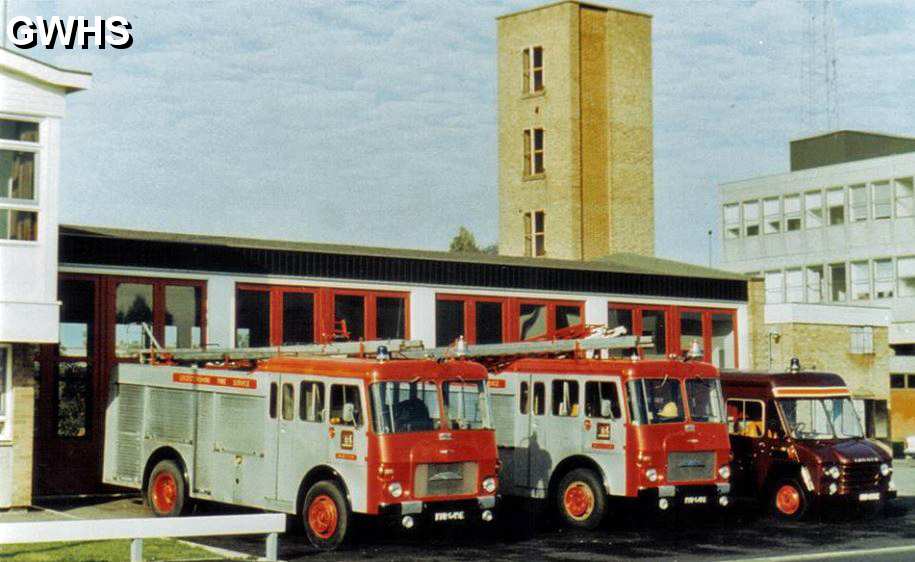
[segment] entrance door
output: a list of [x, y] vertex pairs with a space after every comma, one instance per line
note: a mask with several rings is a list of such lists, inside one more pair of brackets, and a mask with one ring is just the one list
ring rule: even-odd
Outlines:
[[300, 376], [283, 376], [281, 380], [282, 407], [278, 418], [277, 451], [276, 499], [282, 503], [290, 503], [293, 508], [297, 498], [298, 488], [306, 472], [310, 467], [326, 462], [327, 457], [328, 431], [326, 425], [326, 404], [325, 383], [311, 379], [302, 380]]
[[583, 434], [582, 451], [596, 458], [603, 469], [610, 484], [611, 494], [625, 495], [626, 460], [625, 456], [626, 436], [621, 397], [621, 385], [618, 377], [589, 377], [584, 380], [584, 408], [585, 420], [582, 426]]

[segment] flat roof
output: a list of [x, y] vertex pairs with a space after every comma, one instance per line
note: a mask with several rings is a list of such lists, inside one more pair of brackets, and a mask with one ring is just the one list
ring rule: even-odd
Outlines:
[[361, 246], [192, 234], [143, 231], [90, 226], [62, 225], [60, 231], [60, 264], [166, 269], [372, 280], [390, 282], [575, 292], [627, 294], [746, 302], [748, 276], [665, 259], [618, 253], [595, 261], [578, 261]]
[[20, 52], [0, 47], [0, 68], [55, 86], [63, 88], [69, 93], [89, 88], [91, 84], [91, 73], [84, 71], [62, 68], [25, 55]]
[[577, 0], [561, 0], [509, 13], [501, 15], [496, 17], [497, 20], [503, 19], [544, 9], [546, 9], [565, 4], [575, 4], [583, 7], [605, 11], [612, 11], [630, 14], [649, 18], [653, 18], [652, 14], [625, 9]]

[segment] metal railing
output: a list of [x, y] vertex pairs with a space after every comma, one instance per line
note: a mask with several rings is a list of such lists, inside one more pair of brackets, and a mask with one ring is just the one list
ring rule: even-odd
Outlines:
[[178, 518], [144, 518], [26, 522], [0, 523], [0, 544], [14, 544], [114, 540], [130, 539], [130, 562], [143, 562], [143, 539], [158, 538], [180, 538], [210, 536], [266, 535], [266, 560], [276, 561], [278, 554], [278, 534], [286, 530], [286, 515], [277, 513], [262, 514], [209, 516]]

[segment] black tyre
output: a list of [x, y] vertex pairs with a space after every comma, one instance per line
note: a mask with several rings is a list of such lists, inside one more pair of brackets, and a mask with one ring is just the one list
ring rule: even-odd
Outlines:
[[309, 540], [315, 547], [321, 550], [333, 550], [341, 546], [345, 541], [351, 517], [351, 513], [343, 493], [339, 486], [334, 481], [324, 480], [312, 485], [306, 494], [303, 504], [301, 516], [304, 527]]
[[607, 499], [599, 477], [593, 470], [579, 468], [569, 472], [561, 479], [555, 495], [555, 501], [560, 520], [565, 526], [586, 529], [594, 529], [600, 524], [606, 513]]
[[156, 517], [169, 517], [181, 515], [185, 510], [188, 504], [187, 487], [183, 473], [177, 463], [171, 460], [163, 460], [156, 464], [150, 474], [146, 487], [144, 497], [146, 504]]
[[784, 479], [776, 483], [772, 488], [770, 494], [770, 506], [774, 517], [779, 520], [786, 521], [798, 521], [804, 518], [807, 514], [809, 507], [809, 497], [800, 482], [794, 479]]

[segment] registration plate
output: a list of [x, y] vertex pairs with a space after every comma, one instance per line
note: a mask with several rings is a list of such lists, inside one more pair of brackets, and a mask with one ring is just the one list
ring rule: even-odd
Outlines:
[[859, 501], [880, 501], [880, 492], [872, 492], [870, 493], [861, 493], [858, 497]]
[[452, 511], [450, 512], [436, 512], [434, 515], [434, 522], [462, 521], [465, 519], [465, 515], [464, 511]]
[[707, 504], [707, 496], [686, 496], [683, 500], [684, 505], [688, 505]]

